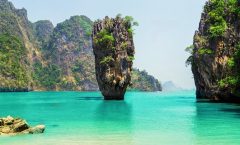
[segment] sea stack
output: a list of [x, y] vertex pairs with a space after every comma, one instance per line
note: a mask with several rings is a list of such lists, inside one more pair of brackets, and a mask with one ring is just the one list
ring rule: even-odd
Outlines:
[[223, 102], [229, 102], [240, 103], [240, 38], [240, 9], [238, 0], [210, 0], [205, 4], [204, 11], [202, 14], [201, 19], [199, 26], [199, 30], [195, 32], [194, 40], [192, 48], [192, 54], [187, 61], [192, 64], [192, 73], [193, 71], [196, 87], [196, 94], [198, 99], [207, 99], [212, 101]]
[[128, 16], [122, 19], [120, 15], [115, 18], [106, 17], [102, 20], [98, 20], [94, 23], [93, 32], [93, 49], [95, 57], [95, 62], [96, 76], [100, 90], [104, 96], [105, 100], [124, 100], [124, 95], [128, 87], [131, 83], [131, 75], [135, 49], [133, 41], [133, 32], [132, 27], [136, 24], [131, 17]]

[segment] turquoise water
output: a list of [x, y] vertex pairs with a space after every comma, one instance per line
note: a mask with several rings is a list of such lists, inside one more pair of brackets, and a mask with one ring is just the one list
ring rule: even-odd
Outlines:
[[25, 118], [31, 125], [46, 124], [46, 133], [38, 135], [25, 135], [10, 137], [0, 137], [0, 145], [240, 145], [240, 106], [232, 104], [222, 104], [196, 103], [193, 90], [185, 92], [172, 92], [152, 93], [132, 92], [126, 93], [126, 101], [103, 101], [99, 92], [41, 92], [19, 93], [0, 93], [0, 116], [12, 115], [12, 116]]

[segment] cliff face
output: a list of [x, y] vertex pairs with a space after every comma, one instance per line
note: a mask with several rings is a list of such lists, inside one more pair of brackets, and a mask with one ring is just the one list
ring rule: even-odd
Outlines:
[[39, 21], [38, 21], [34, 23], [33, 24], [33, 29], [34, 35], [37, 41], [38, 42], [39, 42], [40, 47], [47, 47], [47, 45], [53, 32], [54, 28], [54, 27], [51, 21], [45, 20], [41, 20]]
[[240, 20], [240, 6], [237, 0], [209, 0], [206, 4], [204, 8], [201, 19], [198, 32], [197, 30], [194, 37], [193, 49], [192, 56], [188, 60], [192, 65], [192, 71], [194, 75], [195, 82], [197, 90], [196, 94], [198, 99], [209, 99], [213, 101], [234, 102], [239, 102], [240, 100], [239, 90], [240, 90], [239, 85], [240, 83], [239, 78], [240, 74], [238, 69], [240, 64], [239, 62], [240, 58]]
[[[0, 0], [0, 91], [20, 91], [43, 90], [58, 90], [95, 91], [99, 90], [95, 73], [95, 61], [92, 46], [92, 39], [91, 35], [93, 27], [93, 22], [85, 16], [74, 16], [54, 27], [51, 21], [43, 20], [33, 23], [30, 22], [27, 17], [27, 11], [24, 9], [16, 9], [11, 2], [4, 0]], [[147, 79], [148, 75], [140, 75], [141, 71], [134, 73], [138, 76], [142, 76], [142, 78], [136, 77], [135, 82], [133, 77], [134, 88], [130, 89], [145, 90], [149, 91], [156, 90], [151, 87], [143, 87], [145, 82], [147, 85], [152, 83], [151, 79]]]
[[96, 81], [94, 67], [94, 58], [92, 48], [91, 34], [93, 22], [85, 16], [74, 16], [70, 18], [70, 19], [58, 24], [54, 30], [49, 44], [48, 49], [46, 54], [50, 61], [61, 69], [61, 76], [59, 86], [58, 86], [60, 90], [87, 90], [85, 91], [93, 90], [98, 90], [98, 87]]
[[131, 81], [131, 77], [132, 67], [133, 62], [132, 58], [134, 58], [134, 46], [132, 32], [128, 30], [130, 30], [132, 26], [131, 22], [124, 19], [120, 17], [116, 17], [115, 19], [106, 17], [103, 21], [99, 20], [94, 23], [93, 34], [93, 49], [95, 57], [95, 65], [96, 75], [100, 90], [104, 96], [106, 100], [112, 99], [123, 100], [127, 88]]
[[[27, 91], [31, 90], [31, 77], [29, 72], [27, 71], [29, 67], [27, 55], [27, 51], [23, 44], [17, 37], [6, 35], [0, 35], [0, 64], [0, 91], [4, 92], [13, 91]], [[10, 47], [13, 50], [9, 50]]]
[[41, 60], [41, 55], [33, 55], [33, 51], [36, 54], [40, 54], [38, 48], [35, 47], [34, 39], [32, 33], [32, 27], [31, 22], [28, 21], [27, 16], [27, 11], [24, 9], [15, 9], [12, 3], [11, 3], [6, 0], [0, 0], [0, 39], [1, 43], [0, 45], [1, 49], [0, 56], [1, 61], [0, 62], [0, 81], [1, 79], [0, 90], [3, 91], [27, 91], [32, 90], [33, 86], [32, 73], [32, 66], [33, 62], [37, 60], [37, 59]]
[[95, 77], [94, 64], [94, 58], [92, 50], [92, 44], [90, 35], [92, 30], [92, 21], [85, 16], [74, 16], [69, 19], [59, 24], [54, 28], [50, 21], [41, 21], [34, 23], [34, 29], [36, 40], [38, 40], [38, 44], [40, 45], [42, 54], [46, 62], [37, 61], [34, 65], [34, 80], [36, 80], [36, 90], [72, 90], [85, 91], [98, 90], [98, 88]]

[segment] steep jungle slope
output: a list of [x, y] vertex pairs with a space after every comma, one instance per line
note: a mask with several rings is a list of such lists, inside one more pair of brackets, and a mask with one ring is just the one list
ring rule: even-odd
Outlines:
[[32, 90], [34, 83], [32, 77], [33, 73], [32, 69], [32, 65], [34, 61], [38, 60], [42, 61], [41, 54], [36, 46], [35, 47], [34, 37], [32, 33], [32, 24], [28, 20], [27, 15], [27, 11], [24, 9], [16, 9], [11, 2], [9, 2], [6, 0], [0, 0], [0, 37], [1, 41], [0, 46], [1, 56], [0, 54], [1, 64], [0, 69], [1, 73], [0, 77], [1, 83], [0, 90], [5, 91], [25, 91]]

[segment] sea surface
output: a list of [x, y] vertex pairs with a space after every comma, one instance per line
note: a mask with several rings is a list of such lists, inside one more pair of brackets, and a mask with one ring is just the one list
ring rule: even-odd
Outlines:
[[240, 106], [233, 104], [221, 104], [202, 102], [196, 102], [194, 91], [182, 91], [180, 92], [157, 92], [153, 93], [137, 92], [127, 92], [125, 101], [104, 101], [99, 92], [40, 92], [18, 93], [0, 93], [0, 117], [11, 115], [15, 117], [20, 117], [26, 119], [32, 126], [40, 124], [46, 125], [46, 130], [44, 134], [34, 135], [24, 135], [8, 137], [0, 137], [0, 145], [240, 145]]

